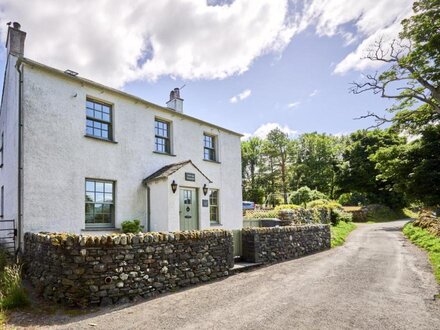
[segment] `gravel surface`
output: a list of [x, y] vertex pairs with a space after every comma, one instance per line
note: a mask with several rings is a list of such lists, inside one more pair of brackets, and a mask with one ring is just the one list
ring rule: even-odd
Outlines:
[[273, 329], [440, 329], [440, 300], [433, 297], [440, 291], [425, 253], [406, 240], [400, 231], [405, 221], [374, 224], [362, 224], [352, 233], [344, 246], [303, 258], [274, 265], [243, 273], [218, 281], [139, 303], [106, 308], [87, 314], [71, 316], [59, 312], [46, 315], [31, 313], [17, 313], [12, 316], [10, 326], [19, 329], [23, 327], [61, 329]]

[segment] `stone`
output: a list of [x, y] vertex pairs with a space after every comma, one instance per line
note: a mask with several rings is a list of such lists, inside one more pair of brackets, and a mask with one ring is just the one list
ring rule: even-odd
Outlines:
[[129, 276], [128, 274], [124, 273], [123, 273], [119, 275], [119, 278], [123, 281], [127, 280]]
[[103, 297], [101, 300], [100, 306], [103, 307], [105, 307], [113, 304], [113, 302], [111, 298], [109, 297]]

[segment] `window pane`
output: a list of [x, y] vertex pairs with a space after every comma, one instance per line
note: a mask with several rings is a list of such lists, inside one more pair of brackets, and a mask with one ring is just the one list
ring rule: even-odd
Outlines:
[[87, 192], [86, 195], [86, 202], [94, 202], [94, 193], [92, 192]]
[[94, 113], [92, 109], [87, 108], [87, 116], [89, 117], [93, 117], [94, 115]]
[[92, 181], [86, 181], [86, 191], [94, 192], [95, 188], [95, 183]]
[[111, 183], [105, 183], [105, 192], [108, 193], [112, 193], [113, 191], [113, 184]]
[[113, 195], [110, 193], [111, 194], [107, 193], [105, 195], [105, 200], [103, 201], [108, 202], [112, 202], [113, 200]]
[[95, 202], [103, 202], [104, 200], [104, 194], [102, 193], [97, 192], [95, 195]]
[[110, 121], [110, 116], [107, 114], [103, 114], [102, 120], [103, 119], [105, 121]]
[[104, 183], [102, 182], [96, 182], [96, 191], [99, 192], [104, 192]]

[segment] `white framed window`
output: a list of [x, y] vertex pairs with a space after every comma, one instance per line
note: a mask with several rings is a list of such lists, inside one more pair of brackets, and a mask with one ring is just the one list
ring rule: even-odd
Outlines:
[[209, 192], [209, 202], [210, 216], [210, 220], [211, 224], [220, 224], [219, 203], [219, 190], [217, 189], [210, 189]]
[[171, 154], [171, 123], [167, 121], [160, 119], [156, 118], [155, 121], [155, 151], [160, 153]]
[[113, 181], [93, 179], [86, 179], [85, 186], [85, 222], [86, 228], [95, 227], [114, 227], [115, 193], [115, 182]]
[[204, 133], [203, 139], [204, 143], [204, 160], [213, 161], [217, 161], [217, 137], [213, 135], [211, 135]]
[[113, 124], [113, 120], [112, 107], [111, 105], [96, 101], [91, 99], [86, 99], [86, 135], [89, 136], [111, 141], [113, 140], [112, 128]]

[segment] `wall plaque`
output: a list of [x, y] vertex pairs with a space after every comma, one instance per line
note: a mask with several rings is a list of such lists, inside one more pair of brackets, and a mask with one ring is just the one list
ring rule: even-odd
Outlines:
[[193, 181], [194, 183], [195, 179], [195, 174], [193, 173], [185, 172], [185, 180], [188, 181]]
[[206, 199], [202, 199], [202, 207], [208, 207], [209, 203], [208, 205], [208, 200]]

